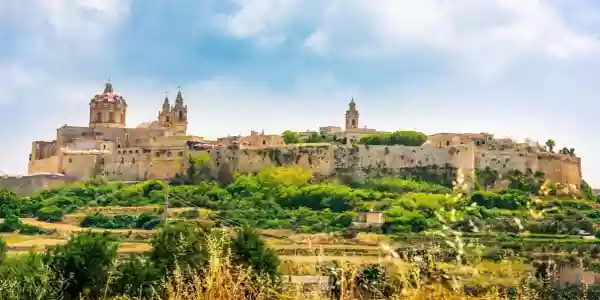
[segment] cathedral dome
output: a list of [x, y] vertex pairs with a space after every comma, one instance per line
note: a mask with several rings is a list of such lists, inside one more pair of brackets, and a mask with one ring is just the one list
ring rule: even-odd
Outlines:
[[105, 86], [104, 91], [101, 93], [96, 94], [92, 99], [91, 102], [94, 103], [113, 103], [127, 105], [127, 104], [124, 98], [119, 94], [115, 92], [113, 86], [111, 82], [107, 82]]

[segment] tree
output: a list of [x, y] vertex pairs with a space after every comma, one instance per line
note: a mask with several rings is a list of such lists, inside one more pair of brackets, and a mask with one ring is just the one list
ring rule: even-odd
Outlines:
[[195, 224], [184, 222], [180, 223], [169, 224], [155, 235], [151, 242], [153, 247], [149, 255], [150, 259], [154, 264], [163, 274], [168, 275], [172, 274], [177, 267], [184, 273], [198, 271], [203, 267], [207, 259], [206, 234], [204, 229]]
[[296, 132], [288, 130], [285, 130], [282, 134], [283, 139], [286, 144], [295, 144], [300, 142], [300, 135]]
[[0, 264], [2, 264], [6, 258], [7, 246], [3, 238], [1, 236], [0, 239]]
[[288, 185], [299, 186], [306, 185], [312, 177], [312, 173], [308, 171], [301, 167], [295, 166], [291, 166], [289, 167], [276, 167], [264, 169], [259, 172], [257, 178], [262, 182], [272, 185]]
[[161, 282], [162, 276], [161, 272], [156, 269], [152, 261], [145, 259], [140, 254], [134, 254], [120, 261], [117, 267], [116, 278], [111, 286], [111, 290], [114, 294], [125, 295], [133, 297], [137, 297], [142, 296], [146, 299], [151, 299], [155, 294], [156, 290]]
[[276, 282], [279, 277], [279, 260], [276, 252], [269, 248], [262, 239], [259, 233], [254, 229], [248, 226], [244, 226], [236, 229], [234, 237], [231, 243], [231, 247], [233, 258], [236, 263], [251, 267], [255, 274], [268, 276], [272, 281]]
[[19, 215], [20, 201], [19, 197], [12, 191], [6, 188], [0, 188], [0, 207], [3, 209], [0, 209], [0, 218], [4, 218], [11, 212], [14, 214]]
[[575, 156], [575, 149], [574, 148], [570, 148], [569, 150], [569, 154], [572, 156]]
[[186, 170], [185, 174], [181, 173], [177, 174], [173, 180], [171, 180], [171, 184], [178, 185], [193, 185], [203, 181], [209, 180], [211, 171], [211, 158], [209, 152], [201, 152], [197, 155], [188, 157], [188, 166]]
[[57, 278], [57, 284], [61, 283], [65, 294], [72, 299], [78, 299], [83, 293], [90, 298], [99, 298], [102, 294], [103, 290], [106, 286], [109, 275], [109, 271], [116, 259], [118, 243], [114, 237], [104, 233], [85, 232], [74, 236], [64, 245], [58, 246], [48, 252], [47, 257], [49, 263]]
[[553, 152], [554, 148], [556, 144], [554, 140], [550, 139], [548, 139], [545, 144], [547, 147], [549, 151], [549, 152]]
[[415, 131], [398, 131], [391, 133], [379, 133], [367, 136], [362, 137], [359, 141], [360, 144], [373, 145], [393, 145], [416, 146], [422, 146], [427, 139], [427, 136], [423, 133]]
[[56, 206], [52, 205], [53, 206], [41, 207], [37, 213], [37, 219], [41, 221], [52, 222], [58, 222], [62, 220], [64, 216], [64, 210]]

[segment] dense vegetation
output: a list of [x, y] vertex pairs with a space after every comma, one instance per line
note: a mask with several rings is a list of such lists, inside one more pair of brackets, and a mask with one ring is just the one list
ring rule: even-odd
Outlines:
[[[600, 223], [597, 198], [584, 186], [580, 197], [557, 196], [557, 188], [545, 181], [542, 173], [515, 171], [503, 177], [508, 181], [508, 189], [494, 189], [500, 176], [490, 169], [476, 170], [475, 191], [468, 194], [461, 190], [459, 181], [453, 188], [436, 177], [418, 176], [421, 180], [395, 177], [372, 177], [343, 183], [335, 180], [314, 181], [310, 172], [298, 167], [279, 167], [266, 169], [256, 174], [236, 175], [229, 183], [215, 182], [208, 176], [205, 158], [196, 157], [187, 172], [179, 175], [170, 182], [169, 193], [170, 207], [195, 207], [193, 218], [201, 210], [213, 221], [200, 227], [189, 223], [176, 223], [161, 230], [153, 240], [153, 248], [148, 254], [129, 257], [123, 260], [116, 260], [116, 237], [104, 234], [85, 234], [74, 237], [66, 244], [44, 254], [30, 254], [18, 260], [8, 260], [0, 269], [10, 281], [0, 281], [0, 295], [7, 299], [28, 299], [43, 292], [32, 288], [17, 290], [7, 288], [1, 284], [19, 285], [21, 280], [40, 283], [48, 295], [36, 299], [59, 297], [70, 299], [81, 293], [93, 295], [102, 292], [112, 294], [153, 293], [177, 272], [196, 274], [204, 272], [209, 260], [207, 232], [215, 232], [224, 227], [235, 227], [234, 241], [225, 243], [233, 263], [264, 271], [273, 283], [279, 279], [276, 256], [267, 250], [263, 242], [252, 229], [284, 228], [303, 233], [328, 232], [346, 232], [352, 227], [355, 216], [361, 212], [380, 211], [385, 215], [385, 223], [380, 227], [368, 227], [356, 230], [375, 231], [388, 235], [401, 244], [413, 247], [427, 243], [446, 243], [456, 232], [460, 232], [461, 243], [451, 242], [449, 249], [450, 257], [470, 261], [475, 252], [464, 250], [471, 245], [485, 246], [477, 252], [485, 259], [496, 260], [515, 257], [532, 263], [549, 258], [573, 262], [572, 257], [585, 257], [585, 263], [591, 267], [599, 266], [600, 246], [599, 240], [582, 238], [595, 234], [596, 225]], [[69, 214], [83, 208], [107, 206], [130, 206], [163, 205], [165, 192], [165, 181], [148, 181], [130, 185], [91, 181], [70, 186], [41, 191], [29, 197], [19, 197], [7, 189], [0, 189], [0, 217], [5, 219], [0, 225], [0, 232], [19, 232], [23, 234], [45, 234], [43, 230], [23, 223], [20, 219], [26, 217], [48, 222], [60, 222]], [[158, 212], [130, 215], [87, 214], [80, 222], [80, 226], [110, 229], [144, 229], [163, 228]], [[105, 289], [108, 274], [115, 275], [109, 290]], [[374, 267], [364, 271], [363, 276], [382, 271]], [[32, 267], [40, 277], [27, 277]], [[251, 276], [254, 280], [263, 275], [259, 272]]]

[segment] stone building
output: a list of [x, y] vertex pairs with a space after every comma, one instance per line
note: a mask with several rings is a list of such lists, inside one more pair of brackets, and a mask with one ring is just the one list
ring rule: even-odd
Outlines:
[[75, 126], [65, 125], [57, 129], [56, 140], [50, 141], [33, 141], [28, 168], [28, 174], [43, 173], [60, 173], [81, 179], [85, 179], [100, 175], [113, 179], [143, 180], [149, 178], [162, 178], [172, 176], [181, 171], [186, 160], [186, 140], [202, 140], [202, 138], [187, 135], [188, 113], [181, 90], [178, 90], [174, 105], [170, 104], [169, 100], [166, 96], [159, 114], [157, 120], [141, 124], [133, 128], [126, 126], [128, 104], [123, 96], [116, 92], [112, 82], [107, 82], [102, 92], [93, 96], [89, 104], [89, 126]]
[[[345, 113], [345, 128], [343, 129], [337, 126], [325, 126], [319, 128], [318, 134], [328, 137], [334, 137], [338, 140], [346, 140], [348, 144], [355, 142], [366, 136], [385, 132], [370, 128], [364, 127], [360, 128], [360, 115], [357, 109], [355, 100], [352, 98]], [[299, 134], [302, 136], [308, 136], [314, 132], [308, 131]]]
[[514, 170], [543, 172], [549, 180], [578, 188], [581, 183], [581, 158], [561, 153], [549, 153], [530, 143], [518, 144], [509, 139], [497, 139], [490, 133], [442, 133], [429, 136], [426, 144], [417, 147], [376, 145], [368, 146], [351, 144], [362, 137], [383, 132], [360, 126], [360, 115], [353, 98], [345, 114], [345, 129], [335, 126], [320, 127], [318, 133], [325, 136], [348, 141], [344, 146], [338, 143], [321, 143], [286, 145], [282, 137], [252, 130], [249, 136], [230, 136], [211, 141], [187, 134], [188, 112], [181, 90], [177, 92], [174, 104], [165, 96], [156, 120], [143, 123], [135, 127], [126, 127], [128, 105], [124, 97], [116, 92], [112, 83], [108, 82], [101, 93], [94, 95], [89, 104], [89, 121], [87, 126], [74, 126], [64, 125], [56, 130], [56, 139], [52, 141], [33, 141], [27, 173], [59, 173], [78, 180], [99, 177], [110, 180], [129, 181], [170, 178], [186, 169], [189, 156], [208, 151], [214, 174], [227, 174], [231, 172], [250, 173], [274, 166], [295, 165], [308, 169], [317, 177], [344, 176], [361, 176], [368, 173], [385, 174], [401, 173], [411, 168], [436, 170], [442, 173], [450, 167], [461, 171], [470, 182], [470, 175], [474, 169], [488, 167], [504, 174]]

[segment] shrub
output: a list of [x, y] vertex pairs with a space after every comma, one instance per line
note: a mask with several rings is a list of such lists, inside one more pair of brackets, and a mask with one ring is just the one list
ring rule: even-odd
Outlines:
[[48, 252], [48, 256], [51, 268], [55, 273], [57, 279], [63, 284], [61, 287], [64, 293], [71, 298], [79, 298], [82, 293], [87, 297], [94, 298], [99, 297], [107, 282], [110, 269], [115, 261], [117, 254], [117, 244], [112, 236], [105, 234], [87, 232], [71, 237], [68, 242], [64, 245], [57, 246]]
[[37, 215], [37, 219], [41, 221], [52, 222], [57, 222], [62, 221], [63, 218], [65, 213], [64, 213], [63, 209], [60, 208], [56, 206], [46, 206], [48, 207], [43, 207], [38, 210]]
[[265, 244], [260, 235], [257, 231], [247, 226], [245, 226], [236, 230], [235, 235], [232, 241], [231, 246], [233, 256], [235, 262], [248, 266], [259, 275], [267, 275], [271, 280], [276, 281], [279, 276], [279, 260], [277, 254]]
[[194, 224], [185, 222], [183, 223], [173, 223], [166, 226], [154, 236], [151, 242], [153, 248], [149, 254], [149, 258], [160, 271], [167, 275], [172, 274], [178, 267], [183, 273], [192, 272], [196, 272], [202, 268], [206, 262], [208, 254], [207, 253], [205, 230]]
[[7, 246], [3, 238], [1, 236], [0, 238], [0, 263], [1, 265], [3, 261], [4, 263], [5, 257], [6, 259]]

